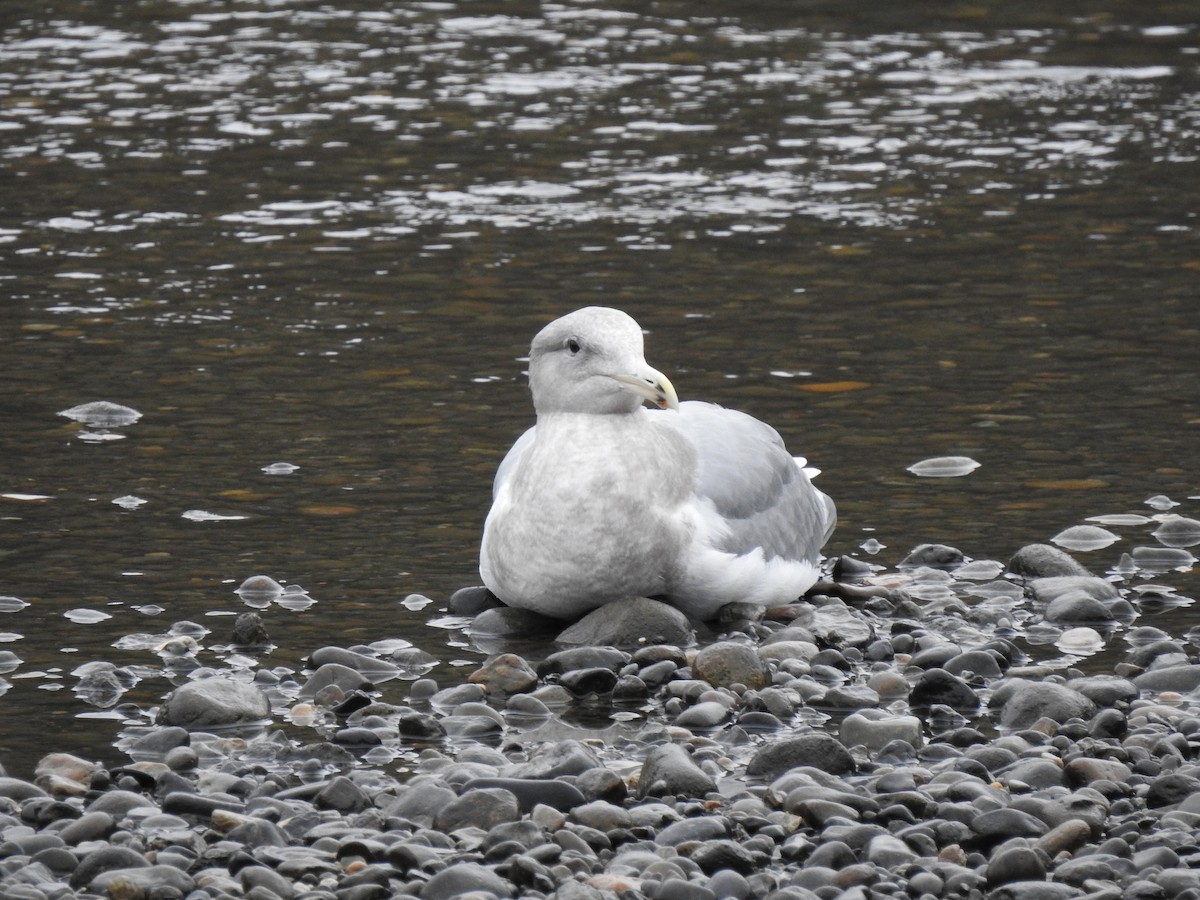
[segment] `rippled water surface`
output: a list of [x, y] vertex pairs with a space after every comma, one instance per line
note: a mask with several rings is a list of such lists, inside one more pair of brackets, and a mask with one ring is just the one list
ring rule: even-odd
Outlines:
[[[755, 3], [749, 4], [183, 2], [7, 4], [0, 18], [0, 590], [1, 692], [0, 762], [20, 772], [47, 746], [105, 757], [124, 718], [147, 716], [171, 685], [156, 647], [175, 622], [202, 624], [200, 665], [297, 670], [316, 647], [402, 638], [438, 656], [437, 679], [459, 679], [484, 655], [442, 613], [450, 591], [474, 582], [477, 541], [496, 461], [532, 417], [519, 361], [540, 324], [581, 304], [622, 306], [647, 328], [648, 357], [688, 397], [711, 399], [767, 419], [817, 467], [842, 516], [829, 550], [892, 566], [919, 542], [950, 542], [975, 559], [1000, 559], [1097, 516], [1137, 513], [1108, 527], [1120, 541], [1076, 556], [1101, 575], [1138, 547], [1157, 547], [1155, 515], [1199, 516], [1198, 451], [1200, 32], [1192, 3], [1162, 3], [947, 5], [942, 13], [891, 4]], [[226, 651], [240, 581], [259, 572], [308, 591], [262, 611], [277, 649], [257, 660]], [[116, 707], [78, 691], [80, 666], [100, 659], [128, 666], [139, 679]], [[58, 413], [97, 400], [140, 411], [134, 423], [99, 429]], [[1195, 570], [1125, 571], [1126, 582], [1198, 592]], [[980, 463], [961, 478], [915, 477], [910, 465], [944, 455]], [[1195, 613], [1184, 603], [1147, 622], [1180, 634]]]

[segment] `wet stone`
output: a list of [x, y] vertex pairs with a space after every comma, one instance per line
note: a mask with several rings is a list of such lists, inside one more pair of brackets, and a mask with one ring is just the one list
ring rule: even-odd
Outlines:
[[471, 586], [455, 590], [449, 599], [448, 607], [451, 614], [459, 616], [473, 617], [487, 609], [503, 606], [502, 602], [484, 586]]
[[712, 778], [700, 769], [683, 748], [674, 744], [666, 744], [652, 749], [648, 754], [641, 770], [638, 783], [638, 797], [673, 795], [702, 797], [716, 789], [716, 785]]
[[761, 688], [769, 682], [770, 671], [754, 646], [744, 642], [722, 641], [704, 647], [696, 654], [692, 667], [696, 677], [714, 686], [725, 687], [740, 685], [750, 688]]
[[1013, 847], [999, 850], [990, 860], [987, 869], [987, 882], [990, 887], [1013, 882], [1028, 881], [1040, 881], [1045, 878], [1047, 866], [1044, 857], [1036, 850], [1025, 847]]
[[171, 866], [161, 865], [121, 869], [103, 872], [94, 877], [88, 885], [89, 890], [107, 894], [113, 897], [150, 898], [156, 896], [168, 896], [163, 890], [168, 889], [180, 892], [177, 896], [185, 895], [193, 889], [195, 882], [189, 875]]
[[159, 721], [165, 724], [181, 726], [192, 730], [261, 723], [270, 718], [270, 708], [266, 697], [255, 685], [214, 677], [184, 684], [172, 692], [163, 703], [159, 713]]
[[856, 766], [846, 747], [834, 738], [824, 733], [811, 733], [780, 739], [766, 744], [754, 754], [747, 766], [747, 774], [753, 777], [771, 780], [791, 769], [803, 766], [810, 766], [835, 775], [851, 774], [856, 770]]
[[1069, 591], [1055, 597], [1047, 606], [1044, 613], [1046, 621], [1063, 625], [1086, 624], [1107, 624], [1115, 620], [1109, 606], [1084, 591]]
[[[339, 647], [327, 646], [314, 651], [309, 658], [310, 664], [319, 667], [329, 664], [345, 666], [358, 672], [370, 681], [386, 681], [399, 675], [398, 667], [382, 659]], [[352, 689], [364, 689], [360, 687]]]
[[709, 730], [719, 727], [730, 715], [730, 710], [724, 705], [714, 701], [708, 701], [699, 703], [685, 709], [676, 716], [674, 721], [677, 726], [695, 730]]
[[687, 646], [694, 642], [694, 633], [685, 615], [672, 607], [647, 598], [630, 598], [609, 603], [588, 614], [559, 634], [557, 639], [559, 643], [570, 645], [610, 646], [622, 648], [638, 647], [648, 643]]
[[942, 669], [934, 668], [923, 673], [910, 692], [909, 701], [914, 708], [928, 708], [936, 705], [945, 706], [957, 711], [974, 711], [980, 706], [980, 700], [975, 691], [959, 678]]
[[998, 842], [1014, 837], [1041, 837], [1049, 830], [1046, 824], [1032, 815], [1013, 809], [997, 809], [977, 815], [968, 823], [974, 833], [985, 840]]
[[1097, 711], [1096, 705], [1084, 695], [1063, 685], [1047, 682], [1034, 682], [1014, 680], [1000, 687], [992, 697], [992, 703], [1001, 703], [999, 719], [1001, 725], [1010, 728], [1021, 728], [1030, 726], [1044, 717], [1060, 723], [1072, 718], [1090, 719]]
[[475, 827], [486, 831], [498, 824], [515, 821], [520, 816], [520, 809], [516, 796], [510, 791], [500, 788], [479, 788], [466, 791], [436, 812], [433, 825], [440, 830], [448, 832], [467, 827]]
[[587, 668], [568, 671], [559, 676], [559, 683], [575, 697], [584, 697], [594, 694], [611, 694], [617, 685], [618, 677], [613, 671], [607, 668]]
[[950, 546], [939, 544], [921, 544], [915, 548], [898, 564], [898, 568], [907, 569], [924, 567], [936, 569], [953, 569], [965, 563], [965, 556], [962, 551]]
[[[510, 793], [516, 798], [521, 814], [527, 814], [540, 805], [566, 812], [574, 809], [585, 803], [586, 799], [580, 788], [564, 780], [539, 778], [510, 778], [497, 776], [485, 777], [469, 780], [463, 785], [464, 792], [485, 788], [498, 788]], [[598, 769], [590, 771], [601, 772], [606, 770]]]
[[910, 747], [917, 748], [923, 743], [923, 724], [916, 716], [892, 716], [874, 711], [854, 713], [846, 717], [840, 728], [841, 741], [847, 747], [861, 745], [872, 751], [878, 751], [892, 741], [899, 740], [906, 742]]
[[475, 636], [494, 637], [537, 635], [547, 633], [551, 634], [562, 624], [532, 611], [501, 606], [484, 610], [473, 617], [469, 631]]
[[567, 740], [538, 748], [527, 761], [516, 766], [505, 774], [513, 777], [551, 779], [577, 775], [594, 768], [602, 768], [603, 765], [596, 753], [583, 743], [575, 740]]
[[[575, 647], [558, 651], [549, 655], [537, 668], [538, 675], [544, 677], [577, 670], [603, 668], [617, 673], [631, 661], [631, 655], [614, 647], [604, 646], [593, 647]], [[679, 665], [685, 661], [680, 653]]]
[[1087, 569], [1068, 554], [1057, 548], [1047, 544], [1030, 544], [1018, 550], [1008, 562], [1008, 570], [1015, 574], [1029, 577], [1082, 576], [1090, 575]]
[[303, 685], [299, 694], [300, 698], [315, 698], [332, 688], [344, 695], [359, 691], [370, 692], [374, 687], [373, 683], [358, 670], [337, 662], [328, 662], [319, 666]]
[[483, 685], [489, 694], [507, 694], [528, 691], [537, 684], [538, 675], [525, 660], [515, 654], [505, 653], [488, 659], [483, 665], [468, 677], [471, 682]]

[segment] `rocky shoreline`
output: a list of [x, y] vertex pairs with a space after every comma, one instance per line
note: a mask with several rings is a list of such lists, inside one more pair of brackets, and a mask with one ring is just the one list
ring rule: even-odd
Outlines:
[[[48, 753], [32, 781], [0, 776], [0, 895], [9, 900], [222, 898], [348, 900], [550, 897], [566, 900], [748, 898], [842, 900], [949, 897], [1030, 900], [1200, 898], [1200, 663], [1189, 637], [1135, 624], [1144, 607], [1189, 601], [1165, 589], [1136, 589], [1095, 576], [1056, 548], [1032, 544], [1005, 564], [969, 561], [947, 546], [921, 547], [890, 574], [843, 558], [835, 567], [839, 584], [780, 610], [728, 607], [709, 634], [655, 601], [640, 599], [608, 607], [557, 635], [549, 622], [493, 606], [479, 589], [459, 592], [450, 611], [469, 618], [471, 640], [494, 654], [465, 680], [445, 685], [430, 677], [420, 648], [320, 648], [301, 682], [261, 668], [198, 669], [162, 703], [157, 724], [126, 729], [118, 744], [131, 761], [110, 769], [65, 753]], [[1129, 649], [1111, 672], [1086, 674], [1071, 667], [1119, 628]], [[1019, 647], [1034, 640], [1056, 644], [1068, 661], [1032, 663]], [[250, 648], [267, 637], [251, 613], [239, 622], [235, 643]], [[512, 652], [518, 638], [540, 633], [548, 655]]]

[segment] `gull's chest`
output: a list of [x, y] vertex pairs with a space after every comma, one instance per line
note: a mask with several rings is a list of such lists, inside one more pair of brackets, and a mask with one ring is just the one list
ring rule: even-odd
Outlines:
[[581, 516], [611, 507], [631, 508], [647, 501], [670, 504], [679, 503], [692, 492], [694, 469], [688, 458], [687, 449], [672, 432], [650, 425], [635, 427], [622, 423], [600, 428], [574, 423], [563, 423], [545, 430], [539, 425], [537, 438], [513, 480], [513, 498], [516, 503], [549, 501], [574, 506]]

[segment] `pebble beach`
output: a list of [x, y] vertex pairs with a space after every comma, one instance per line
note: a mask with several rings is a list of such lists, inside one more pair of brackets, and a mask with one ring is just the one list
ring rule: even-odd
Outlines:
[[[614, 603], [568, 626], [500, 607], [480, 588], [459, 590], [449, 605], [474, 643], [495, 650], [479, 668], [452, 682], [429, 675], [421, 648], [314, 647], [302, 678], [286, 679], [265, 670], [194, 670], [162, 703], [155, 723], [124, 730], [116, 744], [129, 762], [107, 767], [49, 747], [32, 780], [0, 776], [0, 895], [9, 900], [240, 898], [256, 900], [382, 900], [527, 897], [566, 900], [753, 898], [776, 900], [1200, 898], [1200, 663], [1192, 640], [1140, 623], [1145, 609], [1188, 599], [1098, 576], [1056, 547], [1031, 544], [1004, 563], [969, 561], [950, 546], [924, 545], [891, 572], [846, 557], [829, 563], [831, 580], [799, 602], [768, 611], [734, 604], [703, 627], [656, 601], [640, 598]], [[1125, 648], [1110, 672], [1075, 667], [1094, 640]], [[239, 618], [233, 639], [249, 654], [268, 638], [255, 614]], [[1036, 638], [1066, 656], [1036, 663], [1021, 648]]]

